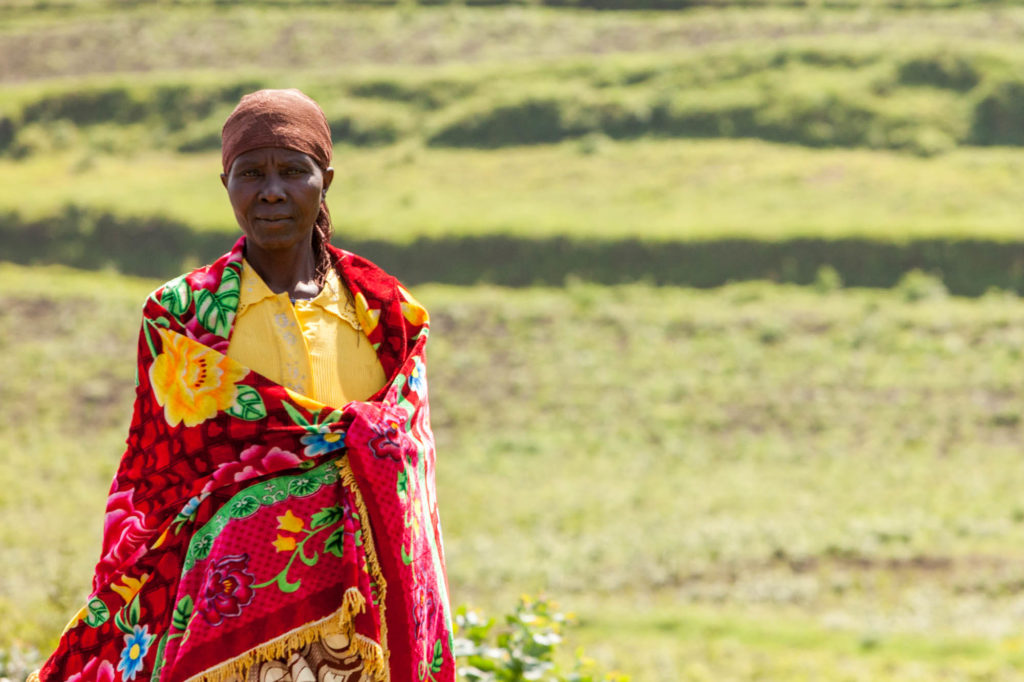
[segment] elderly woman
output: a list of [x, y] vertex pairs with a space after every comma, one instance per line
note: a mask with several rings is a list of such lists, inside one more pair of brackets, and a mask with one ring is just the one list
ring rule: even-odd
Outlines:
[[324, 199], [333, 179], [330, 130], [319, 106], [297, 90], [263, 90], [244, 97], [222, 128], [223, 182], [243, 235], [228, 254], [157, 289], [146, 301], [139, 343], [136, 401], [127, 447], [108, 499], [103, 546], [90, 598], [61, 636], [57, 650], [37, 675], [42, 682], [140, 680], [179, 681], [454, 680], [451, 622], [433, 480], [434, 450], [428, 415], [424, 349], [428, 328], [426, 312], [395, 279], [364, 259], [329, 245], [331, 222]]

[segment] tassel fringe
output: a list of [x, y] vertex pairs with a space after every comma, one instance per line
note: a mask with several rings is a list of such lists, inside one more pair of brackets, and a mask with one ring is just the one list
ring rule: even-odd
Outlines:
[[[386, 606], [387, 584], [381, 570], [375, 545], [373, 532], [363, 532], [363, 538], [369, 572], [377, 587], [381, 640], [385, 647], [382, 679], [389, 679], [389, 652], [386, 646], [388, 636], [386, 614]], [[341, 458], [337, 463], [340, 478], [343, 484], [351, 490], [362, 522], [368, 524], [370, 518], [354, 475], [349, 465], [348, 456]]]
[[[390, 672], [388, 663], [389, 653], [386, 648], [387, 630], [385, 615], [386, 584], [378, 560], [372, 532], [365, 532], [363, 536], [369, 571], [378, 589], [381, 637], [380, 643], [355, 632], [354, 619], [367, 609], [366, 599], [357, 587], [349, 588], [343, 595], [341, 608], [334, 614], [318, 622], [305, 625], [272, 641], [255, 648], [236, 658], [190, 678], [187, 682], [243, 682], [253, 666], [269, 660], [279, 659], [296, 650], [332, 634], [342, 633], [349, 638], [351, 652], [358, 653], [362, 661], [365, 678], [379, 682], [390, 682]], [[342, 483], [352, 491], [361, 520], [368, 524], [369, 515], [346, 457], [337, 462]], [[39, 682], [30, 678], [27, 682]]]
[[309, 624], [253, 649], [238, 657], [190, 678], [187, 682], [243, 682], [253, 666], [264, 662], [283, 658], [294, 651], [324, 638], [329, 635], [341, 633], [348, 637], [350, 644], [349, 651], [358, 653], [363, 663], [363, 669], [369, 679], [379, 682], [386, 682], [389, 678], [384, 647], [371, 639], [356, 633], [354, 629], [354, 617], [366, 609], [365, 597], [355, 588], [349, 588], [343, 596], [342, 606], [336, 613], [318, 622]]

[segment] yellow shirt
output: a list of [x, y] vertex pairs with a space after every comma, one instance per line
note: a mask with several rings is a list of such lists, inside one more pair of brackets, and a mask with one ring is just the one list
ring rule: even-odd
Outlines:
[[350, 293], [333, 269], [328, 274], [323, 289], [314, 299], [291, 302], [287, 293], [273, 293], [247, 261], [243, 261], [240, 300], [227, 355], [273, 381], [328, 405], [340, 407], [350, 401], [367, 399], [385, 385], [386, 378], [375, 351], [360, 327]]

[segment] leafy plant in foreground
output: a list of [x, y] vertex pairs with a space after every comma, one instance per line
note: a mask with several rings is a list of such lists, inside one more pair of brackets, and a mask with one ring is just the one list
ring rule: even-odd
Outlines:
[[456, 613], [456, 636], [454, 649], [458, 665], [459, 680], [466, 682], [516, 682], [530, 680], [545, 682], [628, 682], [629, 677], [616, 673], [601, 674], [595, 671], [593, 662], [586, 658], [581, 650], [576, 651], [572, 670], [564, 671], [555, 659], [558, 647], [563, 641], [562, 631], [570, 621], [570, 617], [558, 611], [555, 603], [545, 599], [533, 599], [523, 595], [513, 611], [505, 617], [505, 626], [496, 628], [494, 620], [464, 606], [459, 607]]

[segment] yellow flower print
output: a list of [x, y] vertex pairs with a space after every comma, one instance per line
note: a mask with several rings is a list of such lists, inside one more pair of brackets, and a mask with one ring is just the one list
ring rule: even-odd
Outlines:
[[324, 404], [309, 397], [294, 391], [286, 387], [285, 389], [290, 399], [296, 404], [304, 408], [313, 413], [319, 413], [325, 406]]
[[76, 626], [85, 619], [89, 612], [88, 604], [86, 604], [67, 624], [62, 632], [62, 636]]
[[380, 309], [370, 310], [366, 297], [360, 292], [355, 293], [355, 305], [357, 317], [364, 333], [368, 336], [375, 330], [378, 324], [380, 313]]
[[122, 597], [126, 603], [130, 603], [135, 596], [141, 589], [150, 576], [148, 573], [143, 575], [138, 579], [133, 578], [126, 576], [122, 576], [121, 581], [123, 585], [111, 584], [111, 589]]
[[166, 528], [163, 532], [157, 539], [152, 546], [152, 549], [156, 549], [162, 546], [168, 535], [170, 528]]
[[297, 544], [295, 538], [288, 536], [277, 535], [277, 539], [270, 544], [275, 546], [278, 552], [289, 552], [294, 550]]
[[301, 532], [304, 527], [304, 521], [301, 519], [293, 515], [290, 509], [286, 511], [285, 515], [276, 517], [279, 522], [278, 529], [296, 533]]
[[418, 326], [422, 326], [430, 319], [426, 309], [403, 287], [399, 286], [399, 291], [405, 300], [401, 305], [404, 317], [411, 325]]
[[227, 409], [234, 403], [237, 391], [236, 383], [249, 372], [245, 367], [225, 356], [179, 334], [158, 328], [162, 340], [162, 351], [152, 364], [149, 374], [156, 401], [163, 407], [166, 420], [173, 427], [183, 422], [187, 427], [193, 427], [212, 417], [219, 411]]

